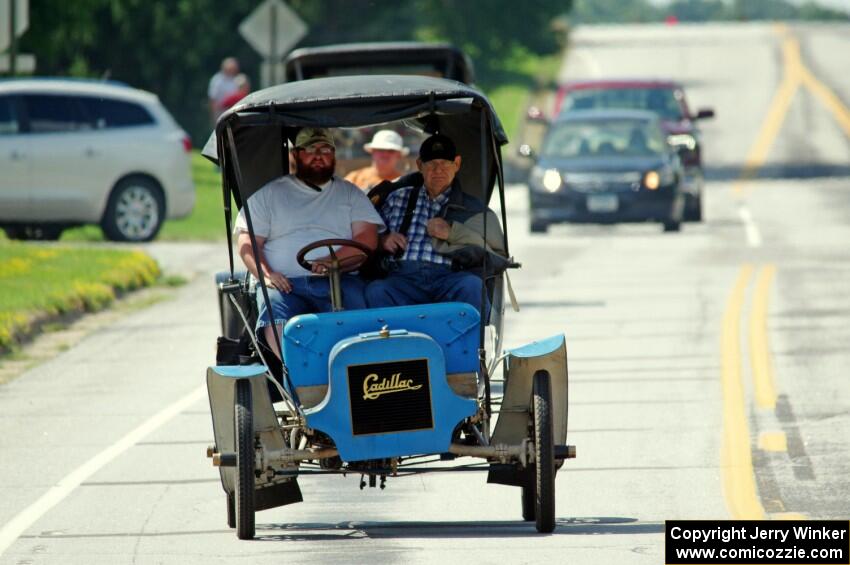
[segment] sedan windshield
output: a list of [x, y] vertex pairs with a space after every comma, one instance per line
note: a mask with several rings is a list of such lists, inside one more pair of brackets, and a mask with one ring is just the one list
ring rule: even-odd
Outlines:
[[542, 157], [571, 158], [584, 158], [622, 156], [646, 156], [659, 155], [664, 151], [665, 140], [657, 124], [643, 120], [618, 120], [607, 120], [567, 121], [553, 124], [544, 141], [541, 153]]
[[679, 121], [683, 118], [682, 109], [674, 89], [666, 88], [617, 88], [615, 89], [584, 89], [570, 92], [564, 101], [562, 112], [587, 109], [628, 109], [647, 110], [653, 112], [663, 119]]

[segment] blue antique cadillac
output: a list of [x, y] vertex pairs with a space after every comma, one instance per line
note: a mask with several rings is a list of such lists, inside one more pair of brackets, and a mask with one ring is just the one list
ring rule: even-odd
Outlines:
[[[228, 522], [242, 540], [255, 537], [255, 512], [303, 500], [297, 479], [300, 474], [359, 473], [362, 487], [384, 486], [388, 477], [434, 471], [433, 460], [449, 461], [458, 469], [487, 471], [488, 482], [520, 486], [523, 519], [535, 522], [539, 532], [551, 532], [555, 526], [555, 475], [565, 459], [575, 456], [575, 447], [566, 445], [568, 396], [566, 346], [562, 335], [501, 352], [506, 267], [519, 267], [511, 261], [495, 270], [485, 257], [481, 269], [491, 307], [484, 320], [481, 307], [451, 303], [347, 311], [341, 310], [340, 265], [335, 261], [329, 271], [334, 312], [298, 316], [288, 321], [280, 337], [283, 361], [272, 355], [254, 330], [256, 293], [268, 300], [265, 283], [236, 272], [230, 240], [230, 269], [217, 277], [223, 334], [218, 340], [217, 363], [206, 371], [215, 441], [207, 453], [219, 470], [227, 498]], [[504, 226], [506, 222], [500, 146], [508, 141], [487, 98], [474, 88], [449, 80], [417, 76], [366, 76], [314, 79], [285, 84], [253, 93], [221, 117], [204, 153], [221, 167], [228, 238], [231, 224], [231, 200], [238, 206], [268, 181], [288, 173], [287, 146], [299, 128], [307, 126], [349, 128], [391, 124], [450, 135], [464, 158], [460, 186], [487, 202], [497, 186]], [[298, 261], [309, 267], [309, 251], [323, 247], [333, 258], [340, 245], [357, 245], [347, 240], [321, 240], [300, 251]], [[494, 373], [503, 377], [491, 388]]]

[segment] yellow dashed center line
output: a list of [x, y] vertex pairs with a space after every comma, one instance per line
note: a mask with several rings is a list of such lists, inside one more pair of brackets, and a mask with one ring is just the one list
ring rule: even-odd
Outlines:
[[762, 432], [759, 436], [758, 445], [760, 450], [771, 452], [787, 452], [787, 438], [785, 433], [781, 431], [772, 431], [768, 432]]

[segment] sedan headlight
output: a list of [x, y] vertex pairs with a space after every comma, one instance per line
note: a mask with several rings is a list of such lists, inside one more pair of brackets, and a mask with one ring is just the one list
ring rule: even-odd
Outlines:
[[562, 178], [560, 172], [555, 169], [547, 169], [543, 175], [542, 182], [543, 186], [548, 192], [553, 193], [557, 191], [562, 186]]
[[543, 169], [539, 167], [534, 167], [531, 172], [529, 182], [531, 189], [537, 191], [544, 191], [552, 193], [556, 192], [561, 186], [563, 181], [561, 174], [558, 170], [553, 168], [547, 169]]
[[645, 173], [643, 179], [643, 185], [650, 190], [656, 190], [661, 186], [671, 185], [674, 181], [675, 175], [672, 170], [667, 167], [665, 167], [658, 170], [651, 170]]
[[657, 171], [650, 171], [645, 174], [644, 179], [644, 185], [647, 189], [652, 190], [656, 190], [660, 185], [660, 177]]

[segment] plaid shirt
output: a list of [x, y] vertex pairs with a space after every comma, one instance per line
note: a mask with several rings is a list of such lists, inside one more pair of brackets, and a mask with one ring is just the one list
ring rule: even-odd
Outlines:
[[[449, 200], [450, 189], [442, 193], [432, 201], [425, 188], [421, 187], [408, 233], [403, 235], [407, 236], [408, 243], [407, 248], [399, 259], [405, 261], [423, 261], [439, 264], [452, 265], [450, 259], [434, 251], [431, 241], [431, 237], [427, 232], [427, 224], [430, 219], [441, 217]], [[381, 209], [381, 214], [390, 232], [398, 232], [401, 226], [407, 205], [408, 196], [415, 187], [405, 187], [394, 191], [387, 198]]]

